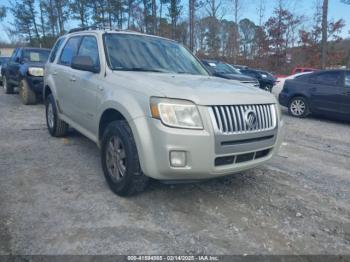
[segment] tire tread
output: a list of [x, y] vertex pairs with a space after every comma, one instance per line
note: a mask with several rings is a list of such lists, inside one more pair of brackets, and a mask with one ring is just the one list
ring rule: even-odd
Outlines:
[[[131, 129], [126, 120], [117, 120], [119, 121], [114, 121], [109, 124], [106, 129], [103, 136], [102, 141], [105, 141], [111, 129], [117, 128], [118, 129], [122, 129], [126, 132], [128, 136], [128, 140], [131, 144], [132, 150], [134, 152], [132, 155], [132, 163], [134, 163], [134, 169], [131, 175], [130, 181], [125, 189], [118, 192], [115, 187], [110, 183], [108, 179], [107, 180], [109, 185], [113, 192], [121, 196], [131, 196], [144, 191], [148, 184], [149, 178], [144, 175], [141, 169], [139, 159], [135, 142], [133, 136]], [[104, 163], [101, 164], [104, 165]]]

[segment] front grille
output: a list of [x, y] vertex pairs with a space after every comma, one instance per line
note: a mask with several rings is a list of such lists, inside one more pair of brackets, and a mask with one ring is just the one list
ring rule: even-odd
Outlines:
[[214, 162], [215, 166], [221, 166], [235, 164], [246, 162], [262, 158], [268, 156], [268, 155], [271, 151], [271, 149], [266, 149], [264, 150], [259, 151], [255, 152], [247, 153], [236, 155], [220, 157], [217, 157]]
[[275, 106], [272, 104], [260, 104], [256, 105], [238, 105], [212, 106], [209, 108], [212, 121], [214, 126], [220, 133], [227, 134], [250, 133], [270, 130], [275, 128], [277, 123], [276, 119], [276, 115]]

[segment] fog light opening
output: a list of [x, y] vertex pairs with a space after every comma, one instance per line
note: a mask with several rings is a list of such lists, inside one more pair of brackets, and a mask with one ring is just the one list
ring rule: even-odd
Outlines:
[[187, 163], [186, 151], [171, 151], [170, 154], [170, 163], [172, 167], [185, 167]]

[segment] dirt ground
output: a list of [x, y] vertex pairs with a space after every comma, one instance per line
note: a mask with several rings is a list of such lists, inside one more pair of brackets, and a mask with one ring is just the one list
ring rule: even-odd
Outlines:
[[350, 254], [350, 124], [317, 118], [299, 119], [292, 118], [285, 114], [286, 137], [279, 153], [271, 162], [259, 168], [228, 177], [195, 184], [166, 185], [153, 181], [145, 193], [131, 198], [121, 198], [113, 194], [107, 187], [102, 172], [98, 148], [90, 141], [73, 130], [67, 138], [51, 138], [46, 129], [43, 105], [23, 106], [17, 95], [6, 95], [1, 88], [0, 95], [0, 254], [200, 254]]

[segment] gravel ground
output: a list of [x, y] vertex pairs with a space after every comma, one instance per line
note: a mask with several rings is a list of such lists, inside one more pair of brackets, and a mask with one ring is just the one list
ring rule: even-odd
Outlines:
[[51, 138], [46, 129], [43, 105], [23, 106], [17, 95], [5, 95], [1, 89], [0, 94], [0, 254], [191, 254], [203, 253], [212, 254], [350, 254], [350, 124], [314, 118], [296, 119], [285, 115], [286, 129], [286, 138], [278, 155], [270, 162], [262, 167], [228, 177], [195, 184], [167, 185], [154, 181], [143, 194], [130, 198], [119, 198], [108, 189], [103, 176], [97, 146], [73, 130], [67, 138]]

